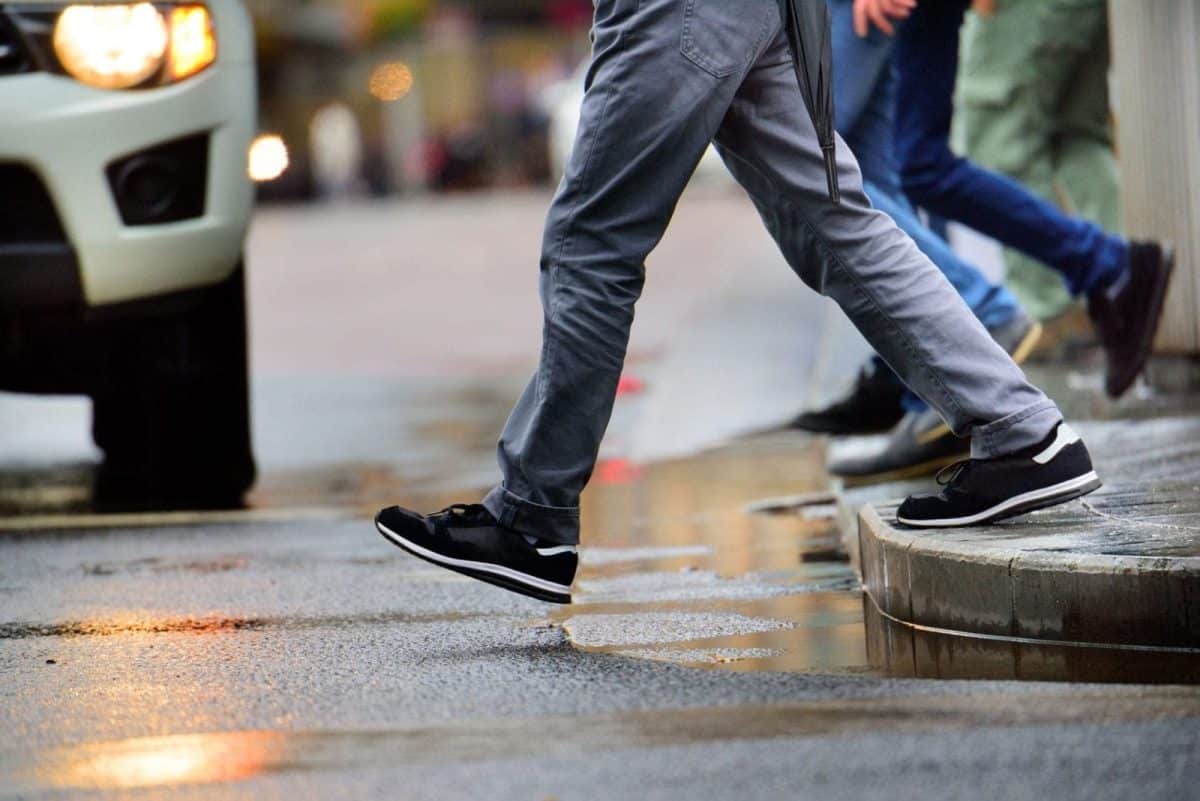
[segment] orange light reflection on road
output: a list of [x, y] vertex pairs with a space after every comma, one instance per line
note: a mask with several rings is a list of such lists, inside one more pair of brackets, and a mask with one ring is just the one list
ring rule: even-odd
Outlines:
[[237, 781], [261, 774], [279, 765], [284, 749], [282, 735], [268, 732], [236, 732], [141, 738], [105, 743], [88, 744], [59, 751], [57, 757], [40, 766], [39, 779], [53, 786], [104, 789], [119, 789]]

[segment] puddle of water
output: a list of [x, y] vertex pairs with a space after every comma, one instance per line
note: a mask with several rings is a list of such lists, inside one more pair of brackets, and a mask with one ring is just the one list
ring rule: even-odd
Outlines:
[[617, 651], [622, 655], [694, 666], [703, 665], [727, 664], [741, 661], [767, 658], [781, 655], [781, 651], [762, 648], [722, 648], [704, 649], [696, 648], [679, 650], [673, 649], [636, 649]]
[[665, 547], [623, 548], [608, 548], [588, 545], [580, 548], [580, 561], [588, 567], [597, 567], [605, 565], [655, 560], [662, 561], [678, 558], [705, 557], [712, 554], [711, 548], [701, 545]]
[[[655, 659], [731, 671], [812, 671], [832, 673], [864, 673], [870, 671], [863, 632], [862, 605], [858, 592], [845, 591], [829, 593], [798, 594], [750, 602], [702, 601], [685, 604], [647, 604], [599, 605], [596, 612], [604, 626], [586, 623], [591, 611], [575, 607], [572, 613], [559, 613], [569, 635], [580, 632], [589, 639], [571, 638], [576, 647], [589, 651]], [[742, 621], [745, 628], [728, 633], [719, 626], [727, 623], [729, 615]], [[737, 659], [712, 659], [712, 652], [741, 651]], [[631, 622], [626, 629], [617, 625], [627, 618]], [[654, 625], [634, 625], [640, 619]]]
[[587, 648], [596, 648], [663, 643], [688, 642], [710, 639], [723, 639], [737, 635], [758, 634], [792, 627], [788, 622], [762, 617], [752, 617], [730, 612], [664, 611], [653, 612], [637, 611], [626, 613], [599, 613], [573, 616], [564, 622], [564, 627], [574, 644]]
[[821, 444], [814, 440], [787, 436], [752, 439], [689, 458], [645, 466], [632, 481], [592, 485], [585, 498], [582, 523], [586, 542], [573, 605], [554, 614], [577, 648], [725, 670], [816, 670], [834, 672], [868, 671], [858, 581], [838, 549], [838, 537], [831, 518]]

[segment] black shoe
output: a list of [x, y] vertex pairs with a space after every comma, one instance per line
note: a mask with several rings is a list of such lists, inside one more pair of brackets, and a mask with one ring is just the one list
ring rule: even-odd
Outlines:
[[943, 488], [937, 496], [909, 496], [897, 510], [897, 523], [922, 528], [942, 528], [981, 525], [1062, 503], [1087, 494], [1099, 488], [1102, 483], [1093, 468], [1088, 450], [1079, 437], [1067, 424], [1061, 423], [1042, 443], [1013, 455], [985, 460], [966, 460], [940, 473], [938, 477]]
[[908, 413], [891, 434], [883, 447], [875, 452], [832, 460], [827, 469], [831, 474], [841, 477], [847, 486], [895, 481], [931, 475], [947, 465], [961, 460], [969, 455], [970, 441], [955, 437], [934, 410]]
[[869, 364], [862, 369], [853, 387], [848, 395], [824, 409], [800, 414], [788, 424], [786, 428], [826, 434], [843, 435], [876, 433], [889, 430], [899, 422], [905, 413], [900, 402], [905, 388], [887, 369]]
[[531, 543], [520, 533], [503, 527], [482, 505], [456, 505], [428, 516], [397, 507], [384, 508], [376, 517], [376, 527], [385, 538], [417, 557], [457, 572], [540, 600], [562, 604], [571, 604], [571, 589], [578, 563], [577, 547], [550, 543]]
[[1120, 397], [1132, 384], [1143, 370], [1150, 353], [1161, 317], [1166, 294], [1174, 266], [1174, 256], [1171, 248], [1153, 243], [1135, 243], [1130, 244], [1130, 269], [1111, 286], [1091, 292], [1088, 299], [1088, 309], [1106, 354], [1106, 392], [1113, 398]]

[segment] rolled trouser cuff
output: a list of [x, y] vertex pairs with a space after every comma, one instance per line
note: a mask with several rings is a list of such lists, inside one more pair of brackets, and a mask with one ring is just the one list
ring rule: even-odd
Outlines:
[[1046, 399], [985, 426], [979, 427], [972, 432], [971, 455], [974, 459], [996, 458], [1036, 445], [1044, 440], [1064, 418], [1053, 400]]
[[502, 526], [538, 539], [568, 545], [578, 544], [580, 539], [580, 515], [578, 507], [556, 507], [538, 504], [516, 495], [501, 486], [497, 486], [483, 499], [483, 504]]

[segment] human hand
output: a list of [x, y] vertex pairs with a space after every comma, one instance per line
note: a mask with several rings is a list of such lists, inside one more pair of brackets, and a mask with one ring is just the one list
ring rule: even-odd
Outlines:
[[972, 8], [975, 13], [982, 17], [991, 17], [996, 11], [997, 0], [973, 0], [972, 4]]
[[918, 0], [854, 0], [853, 12], [855, 33], [860, 37], [867, 37], [871, 23], [885, 34], [891, 36], [896, 32], [891, 20], [903, 19], [908, 17], [917, 4]]

